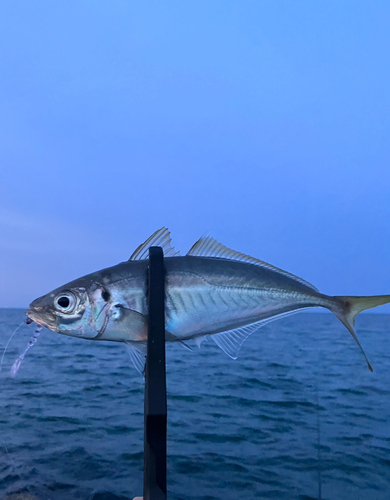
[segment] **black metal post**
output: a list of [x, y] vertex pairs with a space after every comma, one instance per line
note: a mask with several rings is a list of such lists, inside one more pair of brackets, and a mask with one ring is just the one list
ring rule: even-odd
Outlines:
[[165, 273], [163, 252], [161, 247], [150, 247], [149, 252], [148, 300], [148, 330], [147, 357], [145, 371], [144, 445], [144, 500], [166, 500], [166, 461], [167, 415], [166, 380], [165, 341]]

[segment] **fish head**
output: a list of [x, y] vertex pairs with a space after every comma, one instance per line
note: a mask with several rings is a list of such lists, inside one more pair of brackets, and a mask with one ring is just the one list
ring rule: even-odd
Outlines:
[[29, 318], [35, 322], [55, 332], [65, 335], [88, 339], [96, 338], [100, 332], [105, 330], [107, 321], [107, 303], [109, 295], [104, 286], [96, 282], [92, 283], [88, 280], [79, 279], [52, 291], [45, 295], [34, 300], [30, 305], [26, 313]]

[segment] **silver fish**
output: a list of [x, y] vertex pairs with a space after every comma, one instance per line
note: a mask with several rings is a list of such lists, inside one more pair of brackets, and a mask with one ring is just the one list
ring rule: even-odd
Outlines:
[[147, 301], [146, 296], [148, 257], [149, 246], [162, 246], [165, 256], [166, 278], [166, 340], [173, 342], [195, 341], [198, 346], [208, 335], [230, 357], [236, 359], [243, 342], [257, 329], [267, 323], [283, 316], [309, 307], [323, 307], [333, 312], [349, 331], [362, 351], [370, 370], [372, 369], [354, 331], [355, 318], [361, 311], [390, 302], [390, 295], [363, 297], [341, 296], [328, 296], [321, 293], [312, 285], [302, 279], [262, 261], [230, 249], [209, 237], [203, 237], [195, 243], [186, 256], [179, 256], [171, 245], [170, 232], [163, 227], [136, 249], [128, 261], [93, 273], [75, 280], [33, 301], [26, 313], [31, 320], [61, 334], [93, 340], [105, 340], [125, 343], [137, 369], [142, 372], [144, 367], [147, 335]]

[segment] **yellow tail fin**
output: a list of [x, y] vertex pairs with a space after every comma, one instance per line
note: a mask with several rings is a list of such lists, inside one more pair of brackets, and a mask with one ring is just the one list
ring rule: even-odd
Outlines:
[[368, 360], [366, 355], [355, 333], [354, 327], [356, 316], [361, 312], [365, 310], [389, 303], [390, 303], [390, 295], [382, 295], [380, 296], [340, 296], [334, 297], [338, 307], [332, 310], [339, 320], [344, 324], [351, 334], [365, 357], [368, 367], [371, 372], [373, 371], [372, 367]]

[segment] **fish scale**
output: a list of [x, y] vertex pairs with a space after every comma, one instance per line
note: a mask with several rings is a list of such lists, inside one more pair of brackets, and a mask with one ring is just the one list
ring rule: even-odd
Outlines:
[[239, 350], [246, 338], [263, 325], [273, 320], [309, 307], [323, 307], [333, 312], [349, 331], [365, 356], [354, 329], [355, 318], [361, 311], [390, 302], [390, 295], [363, 297], [346, 296], [334, 297], [322, 294], [312, 285], [301, 278], [262, 261], [230, 249], [209, 237], [204, 237], [196, 242], [186, 256], [179, 256], [171, 245], [170, 232], [165, 228], [161, 228], [136, 249], [128, 261], [77, 279], [33, 301], [26, 313], [31, 320], [61, 334], [93, 340], [106, 340], [126, 343], [137, 369], [142, 372], [146, 352], [145, 343], [147, 339], [147, 287], [148, 251], [151, 246], [160, 245], [164, 250], [166, 273], [166, 340], [172, 342], [194, 341], [199, 345], [204, 337], [210, 336], [221, 349], [232, 358], [236, 358]]
[[[183, 291], [178, 288], [167, 291], [167, 329], [177, 337], [185, 340], [202, 333], [209, 334], [220, 332], [264, 319], [272, 316], [281, 314], [291, 307], [296, 308], [298, 304], [308, 307], [317, 305], [314, 298], [303, 294], [289, 293], [281, 294], [279, 290], [248, 289], [227, 287], [215, 287], [209, 286], [208, 289]], [[173, 304], [178, 304], [182, 307], [173, 309]], [[249, 318], [253, 319], [248, 323]]]

